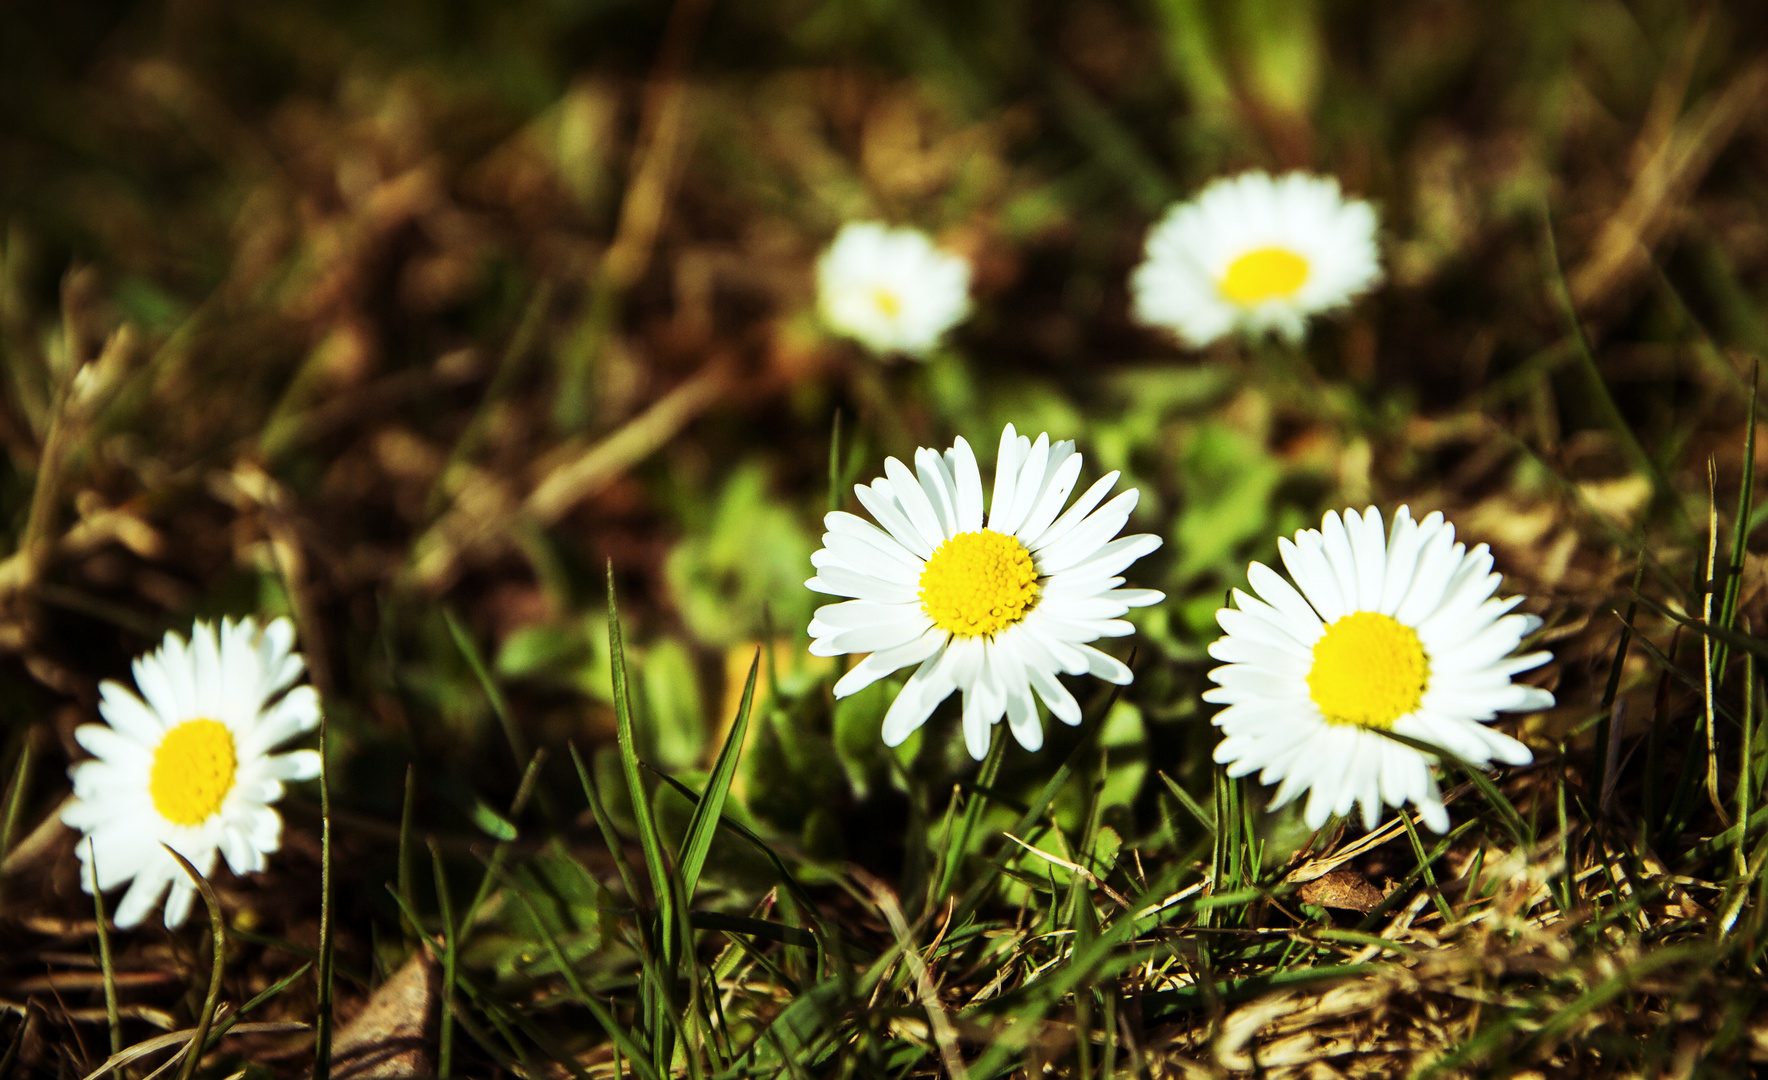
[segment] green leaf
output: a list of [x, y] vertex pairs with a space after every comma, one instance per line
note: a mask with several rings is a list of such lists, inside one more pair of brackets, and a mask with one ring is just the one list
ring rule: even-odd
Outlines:
[[759, 649], [748, 674], [737, 713], [715, 765], [705, 793], [696, 805], [685, 836], [679, 860], [683, 896], [691, 902], [732, 782], [747, 732], [760, 663]]
[[506, 842], [515, 840], [519, 834], [516, 826], [482, 799], [474, 794], [468, 812], [474, 825], [488, 836], [496, 840]]
[[649, 647], [642, 658], [639, 686], [642, 718], [646, 721], [646, 741], [656, 762], [671, 770], [692, 768], [701, 762], [708, 736], [698, 674], [689, 651], [678, 640], [665, 639]]

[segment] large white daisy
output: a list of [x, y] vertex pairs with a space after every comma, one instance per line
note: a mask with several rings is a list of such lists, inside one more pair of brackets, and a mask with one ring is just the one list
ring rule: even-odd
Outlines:
[[280, 845], [282, 820], [271, 806], [283, 796], [285, 782], [309, 779], [319, 774], [320, 756], [312, 749], [272, 755], [277, 745], [319, 725], [320, 703], [312, 686], [290, 686], [303, 673], [304, 661], [292, 648], [295, 630], [287, 619], [276, 619], [261, 629], [250, 619], [195, 624], [189, 643], [169, 632], [158, 649], [135, 659], [132, 669], [141, 698], [113, 680], [102, 683], [99, 711], [107, 723], [78, 726], [74, 738], [95, 757], [71, 768], [75, 799], [61, 812], [63, 822], [86, 833], [78, 845], [85, 891], [133, 882], [113, 915], [117, 926], [138, 925], [171, 886], [163, 918], [167, 927], [180, 926], [190, 911], [195, 887], [162, 846], [171, 846], [207, 877], [219, 852], [237, 875], [259, 871]]
[[970, 265], [963, 257], [939, 250], [925, 233], [912, 228], [892, 229], [878, 222], [856, 222], [845, 224], [817, 264], [818, 300], [823, 318], [832, 329], [881, 354], [901, 353], [921, 359], [936, 346], [941, 336], [969, 314]]
[[1235, 589], [1235, 605], [1217, 613], [1225, 635], [1210, 646], [1210, 654], [1226, 664], [1209, 674], [1218, 685], [1205, 693], [1205, 700], [1227, 706], [1212, 721], [1226, 733], [1213, 756], [1234, 777], [1258, 771], [1262, 783], [1280, 782], [1272, 808], [1310, 791], [1304, 818], [1312, 829], [1360, 802], [1365, 825], [1373, 829], [1383, 805], [1414, 803], [1431, 829], [1446, 832], [1449, 821], [1429, 769], [1434, 759], [1381, 733], [1389, 731], [1438, 746], [1471, 763], [1528, 763], [1532, 757], [1526, 745], [1486, 725], [1501, 711], [1540, 710], [1555, 704], [1551, 692], [1511, 682], [1513, 676], [1550, 660], [1549, 652], [1511, 655], [1541, 621], [1533, 615], [1510, 613], [1523, 597], [1495, 598], [1501, 579], [1485, 544], [1468, 551], [1439, 512], [1415, 523], [1402, 506], [1386, 536], [1379, 511], [1326, 513], [1322, 527], [1279, 541], [1280, 554], [1296, 585], [1258, 562], [1247, 573], [1258, 599]]
[[1192, 200], [1174, 205], [1148, 234], [1144, 260], [1130, 278], [1135, 318], [1145, 324], [1170, 328], [1188, 345], [1199, 348], [1236, 329], [1255, 334], [1274, 329], [1295, 342], [1303, 337], [1308, 316], [1345, 304], [1377, 283], [1381, 275], [1376, 239], [1377, 215], [1368, 202], [1343, 199], [1336, 179], [1294, 172], [1278, 178], [1256, 171], [1213, 181]]
[[1122, 570], [1162, 544], [1153, 534], [1117, 538], [1139, 496], [1133, 488], [1100, 505], [1120, 474], [1108, 473], [1063, 512], [1082, 467], [1073, 442], [1019, 436], [1010, 423], [1002, 434], [988, 513], [977, 461], [961, 436], [949, 450], [917, 449], [914, 474], [894, 456], [886, 461], [885, 476], [854, 491], [882, 528], [845, 511], [827, 514], [824, 547], [811, 558], [819, 573], [806, 583], [811, 590], [855, 599], [820, 607], [809, 627], [815, 655], [869, 654], [835, 684], [836, 697], [848, 695], [907, 665], [919, 665], [890, 707], [882, 727], [886, 744], [900, 745], [954, 689], [963, 693], [963, 728], [968, 751], [979, 760], [987, 754], [993, 726], [1005, 716], [1013, 735], [1029, 751], [1043, 745], [1037, 697], [1064, 723], [1079, 724], [1081, 708], [1056, 674], [1091, 674], [1119, 685], [1132, 681], [1126, 665], [1086, 643], [1133, 632], [1123, 614], [1165, 598], [1156, 590], [1123, 588]]

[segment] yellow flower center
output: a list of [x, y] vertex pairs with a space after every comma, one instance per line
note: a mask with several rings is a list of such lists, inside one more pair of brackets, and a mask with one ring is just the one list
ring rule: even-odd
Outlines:
[[885, 318], [893, 320], [900, 315], [902, 307], [901, 300], [895, 292], [883, 287], [875, 287], [872, 291], [872, 300], [879, 311]]
[[1312, 665], [1307, 678], [1310, 694], [1328, 723], [1390, 731], [1397, 720], [1418, 708], [1429, 680], [1429, 660], [1415, 630], [1384, 614], [1358, 610], [1328, 624], [1322, 637], [1314, 644]]
[[150, 774], [150, 792], [156, 809], [167, 820], [179, 825], [197, 825], [217, 812], [234, 784], [238, 764], [233, 736], [223, 724], [213, 719], [198, 718], [182, 722], [168, 731], [155, 752]]
[[1038, 574], [1030, 552], [1013, 536], [989, 530], [959, 533], [940, 545], [928, 559], [919, 582], [919, 595], [923, 609], [939, 628], [966, 637], [992, 635], [1022, 620], [1039, 596]]
[[1311, 270], [1305, 258], [1287, 249], [1279, 247], [1265, 247], [1246, 252], [1230, 264], [1219, 285], [1221, 293], [1232, 302], [1248, 306], [1271, 300], [1291, 297], [1306, 281]]

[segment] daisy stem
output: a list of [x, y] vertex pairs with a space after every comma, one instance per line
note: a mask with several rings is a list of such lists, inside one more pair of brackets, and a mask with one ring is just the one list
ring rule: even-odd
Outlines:
[[998, 774], [1006, 743], [1003, 728], [998, 725], [994, 729], [990, 750], [982, 764], [958, 827], [958, 831], [946, 853], [939, 883], [934, 895], [941, 899], [948, 895], [963, 861], [971, 835], [980, 819], [986, 799], [984, 791], [992, 787]]

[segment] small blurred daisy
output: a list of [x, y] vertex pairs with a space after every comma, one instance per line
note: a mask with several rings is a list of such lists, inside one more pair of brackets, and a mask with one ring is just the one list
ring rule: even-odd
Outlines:
[[288, 619], [276, 619], [261, 630], [250, 620], [195, 623], [189, 643], [169, 632], [159, 649], [135, 659], [133, 671], [140, 698], [115, 681], [102, 683], [99, 710], [108, 724], [83, 724], [74, 738], [96, 757], [71, 768], [75, 798], [62, 812], [63, 822], [87, 834], [78, 845], [86, 892], [134, 881], [113, 916], [119, 928], [138, 925], [171, 885], [163, 919], [167, 928], [181, 925], [190, 910], [195, 887], [161, 845], [170, 845], [206, 876], [213, 871], [217, 851], [241, 875], [264, 869], [267, 855], [280, 847], [282, 821], [271, 805], [284, 795], [284, 783], [318, 776], [320, 757], [313, 749], [272, 755], [271, 749], [319, 724], [319, 698], [311, 686], [289, 687], [305, 668], [301, 656], [291, 650], [295, 631]]
[[855, 222], [845, 225], [817, 263], [819, 307], [827, 324], [838, 333], [856, 340], [878, 354], [902, 353], [920, 359], [933, 349], [942, 335], [969, 315], [970, 266], [964, 258], [938, 250], [926, 234], [911, 228], [891, 229], [878, 222]]
[[1367, 202], [1343, 199], [1336, 179], [1295, 172], [1278, 178], [1256, 171], [1214, 181], [1190, 201], [1173, 206], [1147, 236], [1144, 260], [1130, 278], [1135, 318], [1145, 324], [1173, 329], [1188, 346], [1201, 347], [1238, 328], [1254, 335], [1273, 329], [1294, 342], [1303, 338], [1307, 316], [1345, 304], [1380, 280], [1374, 208]]
[[1262, 783], [1280, 782], [1273, 809], [1310, 790], [1304, 818], [1311, 829], [1360, 802], [1365, 827], [1374, 828], [1383, 802], [1398, 807], [1411, 801], [1436, 833], [1448, 830], [1448, 818], [1429, 768], [1433, 758], [1381, 734], [1387, 730], [1444, 748], [1471, 763], [1528, 763], [1532, 754], [1522, 743], [1485, 725], [1500, 711], [1541, 710], [1555, 704], [1551, 692], [1511, 682], [1513, 676], [1550, 660], [1548, 652], [1510, 655], [1541, 620], [1529, 614], [1507, 614], [1523, 599], [1493, 597], [1502, 580], [1484, 543], [1468, 552], [1438, 512], [1416, 523], [1403, 506], [1385, 537], [1380, 514], [1373, 506], [1364, 512], [1327, 513], [1321, 530], [1303, 530], [1279, 543], [1281, 555], [1300, 592], [1272, 569], [1254, 561], [1247, 574], [1259, 600], [1235, 589], [1235, 607], [1221, 609], [1217, 619], [1226, 633], [1208, 651], [1227, 665], [1213, 670], [1205, 700], [1226, 706], [1212, 720], [1226, 735], [1213, 754], [1233, 777], [1259, 771]]
[[1086, 643], [1133, 632], [1121, 615], [1165, 598], [1159, 591], [1122, 588], [1121, 571], [1162, 544], [1153, 534], [1116, 537], [1138, 500], [1133, 488], [1098, 506], [1120, 475], [1115, 471], [1101, 478], [1064, 512], [1082, 465], [1073, 443], [1021, 437], [1009, 423], [1002, 434], [986, 524], [982, 479], [972, 449], [961, 436], [945, 454], [923, 447], [914, 455], [918, 476], [893, 456], [886, 461], [884, 477], [854, 491], [883, 529], [851, 513], [828, 513], [824, 546], [811, 559], [819, 573], [805, 584], [814, 591], [856, 599], [820, 607], [809, 627], [816, 656], [871, 653], [835, 684], [836, 697], [846, 696], [907, 665], [919, 665], [886, 713], [882, 739], [893, 747], [907, 738], [953, 690], [962, 691], [964, 740], [971, 755], [981, 760], [1003, 715], [1021, 746], [1036, 751], [1043, 742], [1036, 697], [1066, 724], [1079, 724], [1081, 708], [1055, 675], [1089, 673], [1121, 686], [1133, 678], [1127, 666]]

